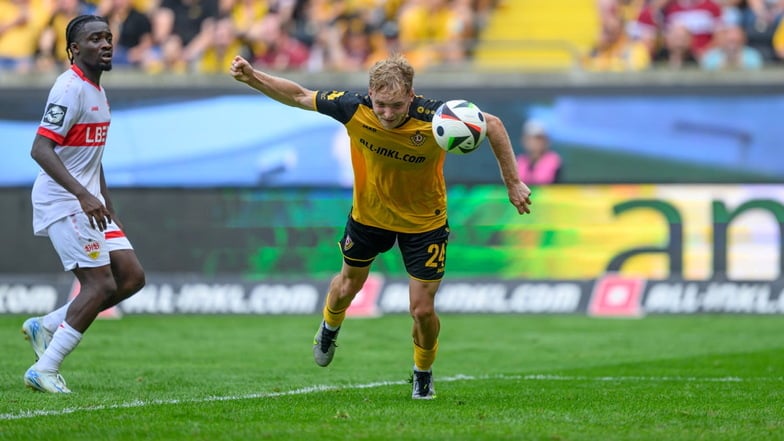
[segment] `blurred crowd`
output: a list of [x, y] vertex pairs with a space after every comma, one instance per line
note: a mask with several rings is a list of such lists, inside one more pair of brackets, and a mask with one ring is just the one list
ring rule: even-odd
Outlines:
[[90, 13], [107, 17], [113, 30], [115, 49], [114, 65], [154, 73], [224, 73], [235, 54], [243, 55], [260, 67], [278, 70], [336, 71], [355, 71], [364, 69], [393, 51], [405, 53], [415, 67], [423, 69], [437, 64], [462, 62], [471, 55], [472, 46], [496, 0], [0, 0], [0, 69], [24, 72], [59, 70], [67, 64], [64, 31], [69, 20], [80, 14]]
[[784, 12], [784, 0], [597, 0], [601, 30], [595, 46], [582, 62], [586, 69], [602, 71], [639, 71], [655, 67], [670, 69], [694, 68], [711, 71], [724, 70], [755, 70], [784, 60], [784, 27], [780, 21]]
[[[332, 71], [360, 71], [392, 52], [402, 52], [418, 70], [470, 60], [477, 40], [494, 9], [505, 0], [0, 0], [0, 70], [20, 73], [58, 71], [67, 65], [64, 32], [67, 21], [80, 14], [89, 13], [107, 17], [115, 35], [115, 66], [153, 73], [224, 73], [233, 55], [241, 54], [260, 67], [277, 70]], [[638, 71], [656, 67], [675, 69], [694, 67], [708, 70], [755, 69], [784, 60], [784, 27], [781, 23], [784, 0], [596, 0], [600, 26], [594, 47], [580, 62], [587, 71]]]

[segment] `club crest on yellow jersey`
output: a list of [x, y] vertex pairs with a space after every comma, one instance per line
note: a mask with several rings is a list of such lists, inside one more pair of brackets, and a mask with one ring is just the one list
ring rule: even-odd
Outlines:
[[426, 142], [427, 136], [423, 135], [418, 129], [415, 134], [410, 137], [410, 140], [412, 144], [416, 146], [420, 146]]

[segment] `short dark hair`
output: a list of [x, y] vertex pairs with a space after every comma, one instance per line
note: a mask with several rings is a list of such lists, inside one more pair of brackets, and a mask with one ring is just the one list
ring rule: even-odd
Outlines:
[[108, 24], [108, 22], [106, 18], [100, 16], [87, 14], [85, 15], [80, 15], [72, 19], [68, 24], [65, 31], [66, 43], [66, 50], [69, 61], [73, 64], [73, 55], [70, 48], [71, 44], [76, 41], [77, 37], [86, 23], [98, 21]]

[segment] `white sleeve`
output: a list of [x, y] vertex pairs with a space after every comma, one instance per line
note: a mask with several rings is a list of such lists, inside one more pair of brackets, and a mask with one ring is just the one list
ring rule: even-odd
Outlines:
[[74, 87], [74, 83], [70, 81], [58, 81], [51, 89], [48, 97], [45, 111], [40, 126], [40, 128], [64, 138], [72, 127], [79, 119], [82, 112], [81, 98], [80, 88]]

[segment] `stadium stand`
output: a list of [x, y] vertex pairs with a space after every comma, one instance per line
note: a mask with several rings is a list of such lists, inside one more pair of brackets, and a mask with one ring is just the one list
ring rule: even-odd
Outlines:
[[[358, 72], [366, 70], [374, 61], [396, 51], [404, 52], [419, 70], [440, 70], [458, 66], [461, 70], [483, 72], [568, 72], [577, 70], [632, 71], [673, 68], [673, 42], [679, 28], [692, 29], [706, 21], [695, 21], [693, 9], [709, 6], [712, 12], [710, 30], [726, 25], [741, 26], [749, 46], [761, 53], [766, 68], [778, 64], [784, 54], [784, 29], [781, 25], [784, 0], [628, 0], [165, 0], [0, 0], [0, 73], [16, 75], [35, 70], [49, 73], [62, 71], [66, 64], [61, 36], [67, 17], [84, 12], [110, 16], [114, 27], [118, 30], [116, 68], [152, 74], [223, 73], [221, 66], [239, 46], [241, 53], [268, 69], [306, 72]], [[152, 44], [123, 48], [120, 42], [148, 41], [150, 32], [135, 26], [133, 36], [122, 20], [127, 14], [116, 12], [129, 2], [150, 21]], [[617, 61], [628, 59], [628, 51], [641, 44], [647, 45], [651, 62], [626, 65]], [[618, 19], [624, 30], [609, 41], [607, 35]], [[174, 20], [176, 10], [185, 18], [199, 12], [198, 20]], [[702, 50], [687, 65], [697, 69]], [[701, 49], [715, 44], [710, 34]], [[290, 62], [281, 64], [281, 52]], [[177, 39], [174, 30], [184, 35]], [[595, 62], [597, 52], [602, 58]]]
[[598, 30], [598, 14], [595, 0], [561, 0], [557, 2], [547, 2], [536, 0], [503, 1], [493, 13], [486, 28], [477, 45], [474, 62], [478, 68], [494, 70], [559, 70], [570, 69], [576, 66], [581, 55], [589, 50], [596, 38]]

